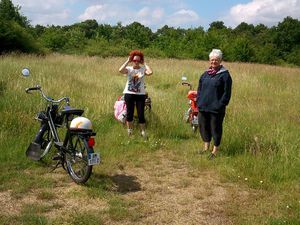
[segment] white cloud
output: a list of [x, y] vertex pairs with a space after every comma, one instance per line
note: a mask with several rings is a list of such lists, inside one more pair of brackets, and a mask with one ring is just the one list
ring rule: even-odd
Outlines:
[[199, 22], [199, 17], [197, 13], [191, 10], [182, 9], [176, 12], [169, 16], [167, 16], [164, 9], [160, 7], [156, 7], [146, 6], [137, 11], [131, 8], [127, 7], [122, 7], [114, 5], [108, 4], [101, 5], [93, 5], [88, 7], [79, 17], [80, 20], [92, 19], [96, 19], [99, 23], [107, 22], [113, 24], [121, 20], [123, 25], [129, 24], [135, 21], [140, 23], [146, 26], [149, 26], [153, 28], [157, 28], [165, 24], [176, 27], [194, 24]]
[[151, 11], [149, 7], [145, 7], [143, 8], [139, 11], [138, 11], [137, 15], [139, 16], [137, 17], [149, 17], [151, 15]]
[[66, 9], [59, 12], [48, 14], [37, 14], [35, 18], [34, 19], [34, 26], [35, 24], [46, 25], [53, 25], [51, 24], [58, 25], [66, 25], [67, 23], [67, 21], [70, 16], [70, 11], [67, 9]]
[[239, 4], [231, 8], [230, 12], [228, 17], [224, 19], [228, 25], [235, 27], [242, 22], [245, 22], [251, 24], [257, 24], [261, 23], [269, 26], [274, 25], [283, 20], [284, 17], [290, 16], [294, 18], [300, 18], [300, 0], [253, 0], [252, 2], [245, 4]]
[[[136, 21], [146, 26], [156, 29], [166, 25], [177, 27], [183, 27], [195, 25], [200, 23], [198, 14], [192, 10], [181, 0], [164, 0], [166, 1], [156, 0], [151, 1], [143, 0], [137, 3], [136, 0], [118, 0], [114, 2], [107, 0], [84, 0], [86, 1], [78, 0], [12, 0], [15, 5], [21, 5], [21, 13], [27, 17], [31, 22], [32, 25], [40, 24], [41, 25], [67, 25], [72, 24], [89, 19], [94, 19], [101, 23], [105, 23], [114, 25], [118, 22], [122, 21], [122, 25], [126, 25]], [[88, 7], [82, 9], [86, 4]]]
[[163, 9], [162, 8], [159, 8], [155, 9], [152, 13], [152, 18], [155, 20], [161, 20], [164, 16], [165, 13]]
[[[42, 1], [38, 0], [13, 0], [13, 4], [21, 6], [21, 13], [27, 17], [31, 22], [32, 25], [40, 24], [41, 25], [53, 25], [51, 24], [60, 25], [66, 25], [68, 20], [69, 19], [71, 14], [71, 10], [64, 6], [66, 1], [60, 0], [46, 0]], [[66, 0], [69, 1], [71, 0]]]
[[181, 9], [173, 14], [167, 18], [166, 23], [166, 24], [177, 27], [182, 25], [191, 24], [189, 25], [199, 23], [200, 19], [197, 13], [191, 10], [189, 10]]
[[143, 8], [137, 12], [136, 16], [132, 17], [131, 19], [132, 23], [133, 21], [137, 21], [144, 25], [149, 26], [157, 24], [160, 24], [163, 20], [165, 16], [164, 10], [162, 8], [158, 8], [152, 9], [149, 7], [145, 7]]
[[108, 20], [117, 16], [117, 11], [115, 10], [110, 9], [109, 5], [103, 4], [105, 5], [93, 5], [87, 8], [84, 13], [79, 16], [79, 18], [80, 20], [95, 19], [100, 22], [102, 22]]
[[[85, 9], [83, 13], [78, 17], [82, 21], [88, 19], [96, 19], [99, 23], [103, 23], [116, 24], [116, 22], [122, 21], [122, 25], [127, 25], [135, 21], [140, 23], [153, 29], [158, 28], [166, 24], [172, 26], [178, 27], [179, 26], [184, 26], [190, 23], [194, 23], [199, 22], [199, 16], [194, 11], [190, 10], [186, 10], [178, 7], [183, 6], [183, 5], [181, 0], [168, 0], [164, 1], [158, 0], [149, 1], [141, 0], [139, 3], [140, 8], [137, 11], [136, 7], [132, 7], [133, 4], [136, 5], [136, 0], [123, 0], [121, 5], [120, 3], [121, 1], [113, 3], [111, 1], [103, 0], [101, 4], [96, 4], [92, 5]], [[94, 0], [87, 0], [91, 2], [97, 2]], [[169, 17], [166, 13], [166, 9], [170, 15]], [[176, 9], [176, 12], [172, 14], [172, 11]]]

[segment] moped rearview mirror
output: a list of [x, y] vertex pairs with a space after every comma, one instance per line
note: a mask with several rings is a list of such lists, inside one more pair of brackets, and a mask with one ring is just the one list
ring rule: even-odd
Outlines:
[[30, 74], [30, 70], [27, 68], [23, 68], [22, 70], [22, 74], [24, 77], [28, 77]]
[[187, 77], [186, 76], [182, 76], [181, 80], [183, 81], [187, 81]]

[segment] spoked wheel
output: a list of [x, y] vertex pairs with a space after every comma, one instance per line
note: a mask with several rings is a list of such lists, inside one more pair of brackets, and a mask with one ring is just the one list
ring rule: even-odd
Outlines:
[[144, 112], [145, 118], [150, 119], [151, 113], [151, 105], [145, 105], [144, 110]]
[[146, 106], [145, 104], [145, 112], [150, 112], [151, 110], [151, 105], [147, 104]]
[[89, 178], [92, 172], [92, 166], [88, 166], [88, 151], [89, 147], [87, 145], [87, 141], [82, 136], [78, 135], [72, 135], [69, 140], [68, 146], [67, 147], [67, 151], [65, 155], [65, 159], [67, 170], [72, 179], [77, 183], [85, 183]]
[[52, 148], [54, 142], [52, 134], [50, 130], [46, 130], [42, 138], [41, 149], [41, 162], [42, 162], [47, 166], [53, 166], [54, 163], [52, 158], [57, 154], [57, 150], [54, 148]]
[[186, 111], [183, 116], [183, 118], [184, 122], [189, 123], [190, 119], [190, 115], [189, 111]]

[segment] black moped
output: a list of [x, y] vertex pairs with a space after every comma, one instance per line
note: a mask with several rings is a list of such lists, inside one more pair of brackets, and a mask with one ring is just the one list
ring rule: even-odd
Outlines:
[[[37, 85], [26, 89], [26, 93], [30, 93], [34, 91], [38, 91], [46, 102], [47, 103], [45, 109], [37, 113], [36, 119], [40, 122], [40, 128], [34, 139], [29, 146], [26, 152], [26, 156], [31, 159], [38, 161], [43, 159], [49, 152], [53, 145], [57, 151], [52, 159], [55, 165], [53, 170], [60, 166], [62, 166], [76, 183], [81, 184], [85, 183], [91, 175], [93, 166], [100, 163], [100, 154], [94, 152], [95, 138], [94, 140], [95, 133], [92, 128], [92, 124], [90, 120], [82, 116], [84, 110], [70, 107], [68, 96], [55, 100], [45, 94], [41, 86]], [[60, 139], [58, 129], [64, 127], [65, 133], [63, 141]], [[24, 76], [29, 76], [29, 69], [26, 68], [21, 71]]]

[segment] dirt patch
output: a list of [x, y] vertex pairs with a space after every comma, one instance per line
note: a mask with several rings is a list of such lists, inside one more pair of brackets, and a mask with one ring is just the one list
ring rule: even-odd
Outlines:
[[212, 172], [202, 172], [196, 171], [179, 161], [172, 161], [166, 154], [159, 154], [159, 161], [150, 161], [141, 168], [126, 168], [127, 175], [134, 173], [141, 185], [141, 190], [137, 192], [129, 192], [123, 196], [127, 199], [135, 199], [141, 203], [141, 209], [144, 216], [140, 221], [136, 221], [136, 224], [235, 224], [227, 213], [226, 208], [232, 198], [247, 199], [249, 195], [248, 191], [242, 190], [238, 187], [232, 184], [222, 183], [217, 175]]
[[59, 170], [54, 173], [50, 173], [43, 175], [50, 178], [56, 179], [56, 184], [54, 188], [33, 189], [33, 190], [16, 198], [12, 190], [9, 190], [4, 192], [0, 192], [0, 205], [4, 206], [0, 214], [11, 216], [16, 216], [21, 214], [24, 209], [26, 210], [26, 206], [30, 208], [30, 206], [40, 208], [47, 208], [43, 211], [36, 210], [45, 216], [50, 219], [62, 217], [65, 217], [72, 213], [81, 211], [83, 212], [90, 211], [94, 211], [96, 207], [99, 211], [103, 210], [107, 208], [107, 202], [98, 198], [91, 198], [87, 193], [86, 186], [78, 185], [66, 178], [67, 174], [63, 170], [59, 171]]
[[[155, 160], [145, 160], [142, 166], [136, 167], [132, 165], [121, 165], [118, 172], [109, 176], [114, 185], [111, 191], [127, 202], [133, 202], [138, 203], [126, 206], [132, 211], [136, 210], [139, 215], [135, 218], [123, 219], [119, 221], [112, 220], [107, 213], [104, 217], [104, 224], [183, 224], [201, 224], [205, 225], [212, 224], [236, 224], [230, 213], [235, 211], [231, 204], [233, 202], [245, 202], [253, 195], [247, 187], [242, 188], [234, 184], [221, 182], [220, 178], [212, 171], [197, 171], [180, 161], [175, 161], [169, 153], [158, 151], [155, 155]], [[69, 215], [74, 211], [85, 212], [98, 210], [97, 211], [107, 212], [109, 209], [108, 199], [100, 198], [94, 198], [88, 195], [88, 187], [77, 185], [73, 182], [62, 178], [62, 183], [51, 189], [34, 190], [20, 199], [12, 199], [10, 191], [0, 192], [0, 203], [3, 207], [3, 213], [7, 215], [15, 215], [20, 214], [25, 204], [45, 204], [49, 206], [49, 210], [43, 214], [48, 218], [52, 219]], [[49, 199], [41, 198], [41, 192], [45, 192], [54, 193], [54, 197]], [[49, 174], [52, 178], [66, 176], [63, 170], [62, 172]], [[95, 172], [93, 176], [99, 176]]]

